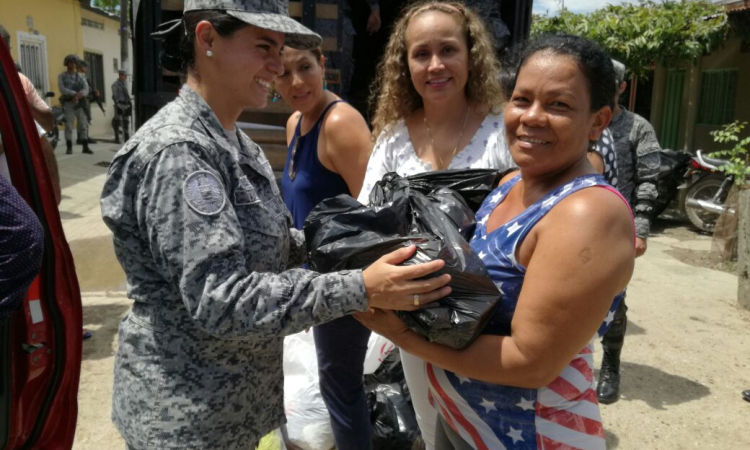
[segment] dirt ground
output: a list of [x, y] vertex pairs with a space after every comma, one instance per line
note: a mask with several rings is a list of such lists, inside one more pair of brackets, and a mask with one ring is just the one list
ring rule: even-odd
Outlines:
[[[609, 449], [750, 449], [750, 403], [741, 400], [740, 391], [750, 388], [750, 312], [736, 307], [737, 278], [731, 272], [732, 266], [711, 257], [711, 238], [696, 233], [677, 220], [660, 220], [655, 224], [653, 236], [648, 240], [648, 253], [639, 259], [628, 293], [629, 321], [622, 365], [622, 398], [617, 404], [601, 407]], [[69, 221], [98, 214], [98, 205], [92, 203], [90, 212], [77, 211], [66, 220], [66, 233], [72, 237], [71, 244], [83, 291], [84, 326], [93, 331], [93, 337], [84, 343], [79, 399], [78, 426], [74, 450], [122, 449], [125, 445], [110, 420], [113, 368], [118, 322], [131, 306], [125, 296], [122, 274], [105, 231], [76, 238], [68, 229]]]

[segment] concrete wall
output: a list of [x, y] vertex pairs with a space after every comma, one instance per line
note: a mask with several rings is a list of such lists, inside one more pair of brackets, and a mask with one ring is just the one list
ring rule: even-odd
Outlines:
[[[11, 35], [11, 52], [14, 59], [19, 60], [19, 46], [18, 31], [44, 37], [46, 41], [49, 90], [59, 94], [57, 83], [57, 76], [66, 69], [63, 65], [64, 57], [69, 54], [82, 54], [81, 6], [79, 0], [0, 0], [0, 21]], [[53, 100], [53, 105], [58, 102]]]
[[[734, 120], [746, 121], [750, 122], [750, 58], [750, 52], [743, 52], [740, 38], [733, 37], [725, 41], [722, 46], [710, 54], [702, 57], [693, 63], [682, 63], [669, 66], [673, 68], [685, 68], [685, 81], [680, 119], [679, 148], [694, 152], [699, 149], [710, 151], [720, 150], [722, 146], [714, 142], [710, 132], [721, 127], [697, 124], [700, 94], [700, 79], [702, 71], [720, 69], [739, 69]], [[652, 98], [652, 122], [659, 137], [664, 109], [664, 94], [667, 68], [660, 65], [655, 69], [654, 86], [654, 94]]]
[[[102, 55], [104, 80], [104, 91], [101, 96], [105, 109], [104, 114], [96, 104], [92, 104], [92, 122], [90, 131], [91, 136], [95, 138], [113, 138], [113, 131], [111, 125], [111, 120], [114, 114], [111, 86], [118, 78], [118, 73], [114, 66], [114, 59], [116, 59], [119, 69], [121, 62], [119, 19], [88, 10], [84, 8], [82, 12], [82, 18], [97, 23], [97, 27], [87, 26], [82, 26], [83, 40], [83, 47], [84, 51]], [[130, 60], [132, 60], [133, 51], [131, 45], [129, 49]], [[131, 81], [127, 81], [129, 91], [132, 95]], [[99, 25], [103, 25], [103, 29], [99, 29]]]

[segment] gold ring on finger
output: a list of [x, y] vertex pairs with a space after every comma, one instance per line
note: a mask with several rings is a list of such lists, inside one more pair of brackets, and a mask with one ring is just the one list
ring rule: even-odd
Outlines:
[[420, 299], [419, 294], [414, 294], [413, 297], [413, 302], [414, 306], [420, 306]]

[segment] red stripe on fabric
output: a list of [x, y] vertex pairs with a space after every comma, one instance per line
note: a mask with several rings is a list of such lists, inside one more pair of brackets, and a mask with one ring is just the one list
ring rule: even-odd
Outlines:
[[558, 376], [552, 383], [547, 386], [547, 388], [553, 391], [567, 400], [572, 401], [579, 400], [579, 397], [583, 394], [575, 386], [563, 378]]
[[589, 435], [604, 438], [604, 431], [602, 423], [599, 421], [584, 417], [573, 412], [549, 407], [543, 406], [537, 410], [538, 415], [546, 420], [575, 431]]
[[575, 447], [556, 441], [545, 436], [541, 436], [541, 445], [539, 445], [539, 449], [550, 450], [584, 450], [580, 448]]
[[593, 371], [591, 367], [584, 358], [579, 357], [573, 360], [570, 364], [574, 369], [581, 373], [588, 382], [593, 382]]
[[598, 404], [598, 400], [596, 392], [594, 389], [589, 389], [578, 399], [581, 401], [587, 401], [593, 404], [599, 405]]
[[443, 401], [452, 415], [453, 415], [458, 423], [468, 432], [477, 448], [477, 450], [490, 450], [483, 441], [475, 427], [463, 416], [459, 409], [442, 388], [438, 382], [434, 373], [432, 364], [427, 363], [426, 366], [428, 377], [433, 387], [439, 396]]
[[588, 347], [584, 347], [579, 353], [581, 355], [592, 354], [593, 352], [591, 348], [587, 346]]
[[441, 410], [443, 418], [444, 418], [453, 431], [460, 435], [460, 432], [451, 417], [447, 410], [438, 402], [438, 408]]

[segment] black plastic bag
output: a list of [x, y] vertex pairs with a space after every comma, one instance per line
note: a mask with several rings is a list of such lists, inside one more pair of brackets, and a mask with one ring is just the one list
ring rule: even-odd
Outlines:
[[[309, 263], [313, 270], [324, 272], [347, 269], [364, 268], [382, 256], [403, 246], [413, 244], [417, 246], [417, 251], [404, 265], [421, 263], [440, 258], [446, 262], [444, 269], [432, 275], [451, 274], [451, 294], [414, 312], [396, 312], [409, 327], [432, 341], [460, 349], [469, 345], [480, 333], [500, 299], [500, 293], [489, 277], [485, 266], [467, 243], [475, 227], [474, 213], [463, 198], [472, 197], [470, 182], [459, 179], [457, 172], [461, 173], [483, 192], [489, 193], [493, 182], [499, 176], [497, 171], [483, 171], [479, 174], [467, 170], [463, 171], [436, 172], [405, 178], [389, 172], [373, 189], [370, 196], [371, 206], [367, 208], [347, 195], [325, 200], [313, 209], [304, 226], [310, 258]], [[447, 183], [459, 186], [464, 194], [439, 185]], [[438, 189], [430, 189], [430, 176], [438, 178]]]
[[[411, 189], [416, 190], [426, 195], [441, 188], [447, 188], [458, 193], [473, 212], [477, 211], [486, 197], [496, 188], [502, 177], [513, 169], [502, 172], [494, 169], [461, 169], [457, 170], [447, 170], [421, 173], [404, 178]], [[369, 196], [370, 205], [381, 205], [386, 202], [381, 197], [389, 197], [383, 194], [383, 190], [387, 184], [392, 184], [395, 177], [401, 178], [395, 173], [388, 173], [373, 188]]]
[[386, 359], [374, 374], [365, 376], [365, 388], [373, 432], [373, 450], [408, 450], [412, 449], [414, 441], [420, 437], [420, 432], [405, 379], [401, 362], [399, 350], [395, 349]]

